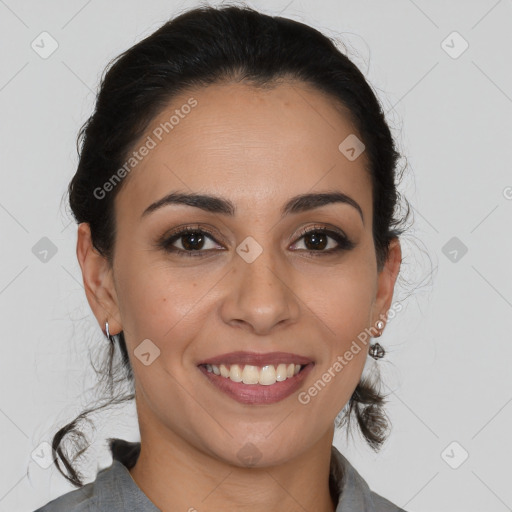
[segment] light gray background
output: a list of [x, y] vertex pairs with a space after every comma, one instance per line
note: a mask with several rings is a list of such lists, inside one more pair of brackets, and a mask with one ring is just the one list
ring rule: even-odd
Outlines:
[[[346, 42], [349, 54], [377, 90], [400, 148], [409, 162], [408, 176], [401, 188], [414, 206], [414, 228], [404, 242], [404, 276], [413, 283], [396, 293], [404, 309], [390, 322], [380, 342], [387, 348], [387, 357], [379, 363], [390, 397], [387, 409], [394, 431], [379, 454], [374, 454], [359, 437], [348, 443], [342, 433], [334, 441], [376, 491], [409, 511], [512, 511], [510, 423], [512, 414], [510, 319], [512, 304], [511, 235], [512, 194], [511, 145], [512, 79], [511, 64], [512, 1], [389, 1], [279, 0], [248, 3], [268, 13], [287, 16], [310, 24]], [[3, 52], [0, 74], [1, 148], [0, 228], [1, 232], [0, 299], [2, 334], [0, 423], [2, 459], [0, 485], [0, 511], [29, 511], [72, 489], [52, 466], [44, 470], [32, 459], [31, 452], [86, 406], [94, 380], [88, 357], [90, 347], [105, 347], [104, 338], [87, 305], [75, 253], [76, 227], [60, 201], [76, 167], [75, 137], [81, 124], [90, 115], [100, 74], [109, 60], [160, 26], [167, 18], [198, 3], [165, 1], [28, 1], [0, 0], [0, 34]], [[137, 440], [138, 432], [132, 405], [99, 417], [86, 476], [92, 481], [98, 468], [111, 463], [102, 441], [110, 435]], [[60, 45], [53, 54], [44, 60], [30, 46], [46, 30]], [[42, 237], [50, 238], [58, 252], [44, 263], [31, 250]], [[467, 254], [455, 253], [443, 248], [453, 236], [467, 247]], [[444, 50], [459, 53], [463, 40], [451, 33], [456, 30], [470, 47], [455, 59]], [[460, 464], [466, 451], [470, 455], [456, 470], [449, 466]]]

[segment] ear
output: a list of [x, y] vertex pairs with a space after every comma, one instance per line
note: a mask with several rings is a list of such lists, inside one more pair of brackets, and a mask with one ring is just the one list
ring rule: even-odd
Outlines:
[[119, 312], [118, 302], [114, 284], [112, 269], [107, 259], [98, 252], [94, 247], [92, 243], [90, 228], [89, 224], [84, 222], [79, 224], [77, 238], [77, 257], [81, 268], [84, 286], [88, 302], [97, 320], [105, 334], [105, 322], [108, 321], [110, 334], [114, 335], [119, 333], [122, 329]]
[[388, 256], [382, 270], [378, 273], [377, 290], [372, 313], [373, 317], [371, 325], [375, 325], [378, 320], [382, 320], [386, 321], [387, 313], [390, 308], [393, 296], [394, 288], [395, 284], [400, 268], [402, 256], [400, 243], [398, 238], [393, 238], [389, 245]]

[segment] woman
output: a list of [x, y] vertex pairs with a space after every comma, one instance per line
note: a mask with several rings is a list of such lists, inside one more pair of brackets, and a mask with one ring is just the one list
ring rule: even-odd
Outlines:
[[372, 491], [348, 460], [332, 444], [338, 413], [345, 412], [340, 425], [354, 413], [365, 439], [376, 451], [385, 440], [387, 424], [378, 388], [361, 376], [368, 356], [382, 358], [385, 349], [370, 340], [383, 334], [401, 261], [401, 219], [395, 217], [398, 201], [395, 166], [399, 156], [377, 99], [361, 73], [324, 34], [290, 19], [267, 16], [245, 7], [200, 7], [177, 17], [115, 59], [102, 81], [95, 112], [82, 129], [79, 167], [69, 186], [70, 204], [78, 225], [77, 253], [90, 306], [111, 345], [111, 359], [119, 349], [127, 381], [133, 386], [141, 437], [140, 444], [111, 438], [113, 465], [100, 471], [94, 481], [85, 486], [61, 446], [66, 436], [80, 431], [75, 420], [54, 436], [53, 448], [64, 464], [67, 478], [79, 488], [38, 509], [45, 512], [61, 510], [215, 511], [220, 510], [398, 511], [403, 510]]

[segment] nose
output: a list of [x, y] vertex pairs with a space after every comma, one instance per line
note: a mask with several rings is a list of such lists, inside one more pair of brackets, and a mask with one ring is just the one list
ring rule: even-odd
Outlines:
[[228, 291], [221, 308], [221, 314], [225, 323], [251, 331], [255, 334], [266, 335], [278, 326], [288, 325], [297, 321], [300, 310], [300, 301], [294, 289], [293, 274], [285, 266], [284, 262], [277, 264], [277, 258], [273, 256], [270, 250], [265, 250], [253, 261], [249, 263], [237, 255], [227, 282]]

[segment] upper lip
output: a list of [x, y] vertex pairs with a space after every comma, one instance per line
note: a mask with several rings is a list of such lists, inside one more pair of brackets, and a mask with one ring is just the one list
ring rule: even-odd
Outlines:
[[206, 359], [198, 363], [198, 365], [204, 365], [208, 364], [212, 365], [231, 364], [243, 364], [256, 366], [260, 366], [283, 363], [284, 364], [295, 364], [306, 365], [313, 362], [310, 358], [287, 352], [278, 352], [260, 353], [252, 352], [239, 351], [227, 353]]

